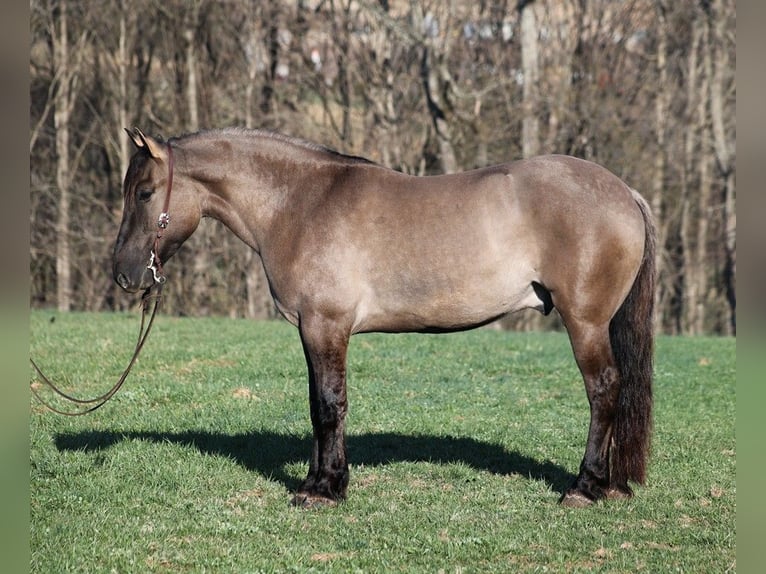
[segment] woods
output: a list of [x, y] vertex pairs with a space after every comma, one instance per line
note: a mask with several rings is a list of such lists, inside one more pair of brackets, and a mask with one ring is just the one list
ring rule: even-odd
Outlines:
[[[531, 0], [488, 2], [416, 0], [302, 0], [282, 1], [136, 0], [132, 1], [32, 0], [30, 64], [31, 305], [66, 310], [121, 310], [135, 305], [111, 280], [111, 253], [122, 208], [121, 182], [133, 147], [121, 128], [138, 126], [147, 133], [168, 137], [207, 128], [237, 126], [271, 129], [315, 141], [408, 173], [424, 175], [465, 170], [544, 153], [572, 154], [604, 165], [642, 193], [651, 204], [661, 233], [656, 323], [664, 333], [736, 333], [735, 8], [734, 0]], [[165, 313], [263, 318], [275, 315], [258, 257], [217, 222], [206, 220], [168, 266]], [[549, 328], [537, 315], [523, 314], [503, 321], [511, 328]]]

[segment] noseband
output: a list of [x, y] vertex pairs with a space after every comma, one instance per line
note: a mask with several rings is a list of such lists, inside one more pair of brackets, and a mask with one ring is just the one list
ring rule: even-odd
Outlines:
[[158, 218], [157, 224], [158, 228], [153, 247], [147, 268], [152, 271], [154, 281], [160, 284], [164, 284], [166, 280], [159, 255], [159, 243], [165, 230], [170, 222], [169, 208], [169, 204], [173, 181], [174, 165], [174, 158], [172, 148], [170, 142], [167, 143], [168, 159], [168, 174], [166, 194], [163, 209]]

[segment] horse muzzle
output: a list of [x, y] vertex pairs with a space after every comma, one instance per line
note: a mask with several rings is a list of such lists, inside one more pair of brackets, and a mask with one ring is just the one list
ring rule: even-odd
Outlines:
[[129, 293], [135, 293], [146, 289], [150, 287], [155, 283], [154, 274], [146, 265], [130, 269], [115, 265], [113, 271], [113, 276], [116, 283], [125, 291]]

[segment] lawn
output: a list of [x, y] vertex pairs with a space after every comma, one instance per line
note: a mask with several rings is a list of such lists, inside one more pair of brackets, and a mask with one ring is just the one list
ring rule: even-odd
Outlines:
[[[635, 498], [579, 510], [561, 507], [556, 502], [578, 469], [587, 433], [588, 403], [564, 333], [507, 333], [486, 329], [451, 335], [361, 335], [353, 338], [349, 354], [348, 450], [352, 467], [348, 500], [335, 508], [307, 511], [288, 507], [290, 496], [307, 472], [310, 438], [305, 367], [297, 330], [282, 322], [256, 322], [218, 318], [175, 318], [160, 316], [129, 380], [112, 401], [94, 413], [77, 419], [54, 415], [30, 398], [31, 571], [36, 572], [463, 572], [732, 572], [736, 570], [735, 339], [660, 337], [657, 343], [653, 450], [647, 486], [636, 488]], [[31, 317], [30, 353], [55, 381], [80, 396], [95, 396], [110, 388], [129, 359], [138, 329], [138, 315], [34, 312]]]

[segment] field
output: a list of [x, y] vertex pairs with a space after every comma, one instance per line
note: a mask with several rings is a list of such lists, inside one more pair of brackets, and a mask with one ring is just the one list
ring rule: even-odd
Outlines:
[[[736, 572], [735, 340], [723, 338], [659, 338], [657, 342], [653, 452], [647, 484], [629, 501], [601, 503], [584, 510], [562, 508], [556, 502], [578, 469], [587, 431], [589, 406], [564, 333], [505, 333], [487, 329], [451, 335], [361, 335], [352, 339], [349, 358], [348, 450], [352, 466], [348, 500], [335, 508], [309, 512], [288, 507], [289, 496], [307, 472], [310, 438], [305, 367], [297, 331], [286, 323], [161, 316], [126, 385], [111, 402], [91, 415], [72, 419], [52, 414], [31, 398], [30, 439], [31, 572], [445, 572]], [[139, 324], [136, 314], [62, 314], [36, 310], [31, 317], [30, 353], [55, 381], [80, 396], [97, 396], [111, 386], [129, 359]]]

